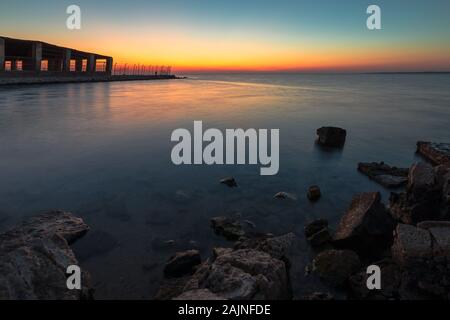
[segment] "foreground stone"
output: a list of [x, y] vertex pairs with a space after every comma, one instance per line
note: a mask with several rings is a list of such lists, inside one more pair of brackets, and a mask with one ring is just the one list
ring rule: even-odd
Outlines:
[[188, 250], [190, 251], [181, 252], [177, 253], [169, 259], [164, 269], [164, 275], [168, 278], [176, 277], [180, 277], [188, 274], [192, 274], [195, 270], [194, 269], [197, 265], [201, 264], [201, 258], [200, 254], [198, 250]]
[[417, 152], [435, 165], [441, 165], [450, 166], [450, 144], [446, 143], [439, 143], [425, 142], [419, 141], [417, 144]]
[[346, 139], [347, 132], [344, 129], [336, 127], [324, 127], [317, 129], [318, 140], [318, 144], [323, 146], [330, 147], [339, 148], [344, 146]]
[[292, 298], [291, 288], [288, 273], [288, 269], [285, 261], [288, 248], [292, 243], [294, 235], [290, 234], [278, 237], [262, 237], [249, 242], [249, 239], [237, 243], [235, 248], [215, 248], [213, 261], [207, 261], [197, 267], [196, 272], [191, 276], [165, 280], [160, 288], [156, 298], [161, 299], [182, 299], [180, 300], [211, 298], [238, 300], [255, 300], [266, 299], [275, 300]]
[[216, 217], [211, 219], [211, 226], [216, 234], [224, 237], [230, 241], [235, 241], [244, 236], [245, 236], [245, 232], [241, 224], [237, 220], [227, 217]]
[[346, 285], [349, 277], [357, 272], [361, 266], [361, 262], [358, 256], [355, 252], [348, 250], [333, 250], [328, 250], [321, 253], [313, 260], [313, 272], [319, 276], [323, 280], [327, 283], [334, 286], [339, 287]]
[[14, 229], [0, 235], [0, 300], [10, 299], [15, 300], [78, 300], [90, 297], [89, 279], [87, 272], [82, 275], [83, 290], [68, 290], [66, 283], [67, 279], [66, 272], [68, 266], [79, 264], [69, 245], [76, 241], [88, 232], [89, 228], [83, 221], [70, 213], [59, 211], [52, 211], [29, 219]]
[[390, 199], [390, 210], [393, 217], [400, 222], [407, 224], [416, 224], [424, 220], [449, 219], [450, 209], [445, 196], [445, 189], [446, 181], [450, 178], [447, 174], [447, 170], [440, 170], [443, 168], [434, 168], [426, 163], [420, 162], [415, 164], [410, 168], [408, 176], [408, 184], [405, 192], [399, 194], [392, 193]]
[[385, 207], [381, 202], [381, 197], [380, 193], [363, 193], [354, 196], [350, 207], [346, 214], [342, 217], [334, 236], [335, 243], [339, 246], [353, 249], [361, 253], [375, 253], [373, 249], [382, 250], [386, 247], [391, 245], [392, 239], [392, 232], [394, 228], [394, 221]]
[[383, 162], [379, 163], [373, 162], [375, 163], [358, 163], [358, 170], [362, 173], [366, 175], [371, 179], [375, 181], [385, 187], [390, 188], [394, 188], [399, 187], [405, 185], [408, 181], [408, 169], [393, 167], [388, 165]]

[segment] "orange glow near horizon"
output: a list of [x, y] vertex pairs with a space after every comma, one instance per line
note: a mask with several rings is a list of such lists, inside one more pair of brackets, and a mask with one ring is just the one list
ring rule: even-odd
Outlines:
[[[247, 38], [203, 39], [177, 33], [150, 33], [147, 40], [138, 34], [131, 35], [115, 30], [112, 38], [109, 30], [100, 31], [95, 35], [83, 34], [72, 39], [55, 34], [46, 39], [32, 38], [81, 50], [113, 56], [115, 63], [125, 64], [158, 65], [172, 66], [175, 73], [200, 72], [213, 72], [242, 71], [246, 72], [267, 71], [294, 71], [317, 72], [335, 71], [339, 72], [378, 71], [450, 71], [450, 45], [436, 49], [436, 43], [431, 45], [392, 42], [374, 43], [360, 43], [354, 40], [321, 42], [308, 39], [300, 39], [296, 42], [282, 43]], [[31, 38], [23, 35], [11, 35], [21, 38]]]

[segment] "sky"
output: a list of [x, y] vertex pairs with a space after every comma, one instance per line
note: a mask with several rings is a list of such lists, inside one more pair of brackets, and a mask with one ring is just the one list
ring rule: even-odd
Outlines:
[[[42, 41], [112, 56], [116, 63], [164, 65], [171, 65], [176, 71], [291, 71], [314, 72], [419, 71], [450, 71], [450, 1], [446, 0], [322, 0], [222, 0], [127, 0], [52, 0], [48, 1], [0, 0], [0, 35]], [[373, 31], [366, 29], [367, 7], [373, 3], [381, 8], [382, 29]], [[66, 28], [66, 8], [73, 3], [81, 7], [81, 30], [70, 30]]]

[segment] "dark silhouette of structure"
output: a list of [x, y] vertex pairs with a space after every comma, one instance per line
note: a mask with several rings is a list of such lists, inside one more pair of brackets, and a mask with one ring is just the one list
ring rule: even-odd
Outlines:
[[19, 76], [23, 73], [34, 74], [43, 72], [54, 73], [64, 73], [68, 75], [72, 73], [77, 76], [88, 75], [95, 73], [101, 73], [108, 75], [112, 75], [113, 58], [111, 57], [94, 53], [85, 52], [69, 48], [62, 47], [39, 41], [23, 40], [4, 37], [0, 36], [0, 72], [10, 72]]

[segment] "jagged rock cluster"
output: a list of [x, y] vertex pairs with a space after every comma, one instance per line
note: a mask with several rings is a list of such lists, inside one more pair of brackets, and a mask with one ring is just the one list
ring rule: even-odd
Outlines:
[[69, 246], [84, 235], [90, 228], [80, 219], [70, 213], [59, 211], [53, 211], [29, 219], [14, 229], [0, 235], [0, 300], [76, 300], [90, 298], [92, 293], [89, 287], [89, 274], [83, 273], [82, 277], [83, 290], [69, 290], [66, 285], [67, 279], [66, 271], [68, 266], [78, 264], [77, 259]]

